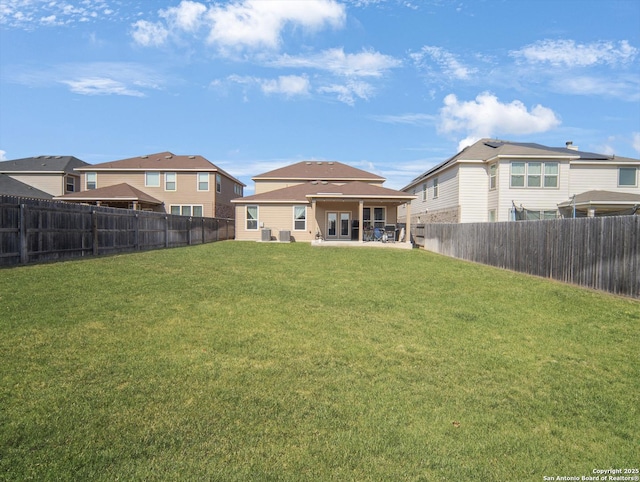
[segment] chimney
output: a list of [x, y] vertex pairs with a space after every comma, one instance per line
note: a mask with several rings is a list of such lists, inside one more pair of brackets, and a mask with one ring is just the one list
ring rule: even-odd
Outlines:
[[579, 148], [578, 147], [573, 145], [573, 141], [567, 141], [566, 144], [566, 148], [571, 150], [578, 151]]

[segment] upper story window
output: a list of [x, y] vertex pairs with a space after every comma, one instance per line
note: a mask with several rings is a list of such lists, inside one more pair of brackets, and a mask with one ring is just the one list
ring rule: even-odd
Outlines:
[[169, 172], [165, 173], [165, 190], [168, 191], [176, 191], [177, 187], [177, 174], [174, 172]]
[[619, 167], [618, 174], [618, 187], [637, 187], [637, 173], [638, 169], [635, 167]]
[[242, 186], [238, 184], [234, 184], [234, 193], [239, 196], [243, 196], [243, 191]]
[[97, 188], [97, 173], [95, 172], [87, 172], [86, 175], [86, 189], [89, 190], [93, 190]]
[[495, 190], [497, 187], [497, 164], [494, 163], [489, 166], [489, 190]]
[[425, 182], [422, 186], [422, 201], [426, 201], [427, 199], [427, 185]]
[[438, 198], [439, 192], [439, 180], [436, 176], [433, 181], [433, 197], [434, 199]]
[[158, 172], [145, 172], [145, 187], [160, 187], [160, 173]]
[[200, 191], [208, 191], [209, 189], [209, 173], [198, 173], [197, 176], [197, 190]]
[[66, 192], [75, 192], [75, 177], [73, 176], [68, 175], [66, 176], [65, 177], [65, 186]]
[[534, 162], [511, 162], [511, 179], [510, 186], [513, 188], [519, 188], [523, 187], [530, 188], [557, 188], [558, 184], [559, 170], [557, 162]]
[[220, 174], [216, 174], [216, 192], [219, 193], [221, 192], [221, 187], [222, 181], [221, 176]]

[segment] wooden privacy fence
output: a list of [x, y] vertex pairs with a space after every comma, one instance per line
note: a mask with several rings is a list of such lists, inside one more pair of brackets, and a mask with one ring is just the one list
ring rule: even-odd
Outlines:
[[422, 245], [425, 249], [449, 256], [570, 283], [640, 299], [640, 216], [617, 216], [609, 217], [492, 223], [417, 225], [413, 234], [416, 244]]
[[0, 196], [0, 266], [5, 266], [117, 253], [193, 245], [235, 238], [234, 220], [228, 219], [179, 216], [159, 213], [110, 208]]

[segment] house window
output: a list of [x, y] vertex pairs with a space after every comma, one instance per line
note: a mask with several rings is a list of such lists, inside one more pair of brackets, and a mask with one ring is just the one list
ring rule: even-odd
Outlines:
[[637, 187], [637, 167], [620, 167], [618, 171], [618, 187]]
[[209, 173], [198, 173], [197, 176], [197, 190], [200, 191], [208, 191], [209, 189]]
[[439, 180], [436, 176], [433, 181], [433, 197], [434, 199], [438, 198], [439, 190]]
[[488, 220], [490, 222], [496, 222], [497, 217], [495, 208], [489, 211]]
[[160, 173], [158, 172], [146, 172], [145, 175], [145, 186], [148, 187], [160, 187]]
[[[377, 227], [384, 228], [386, 221], [386, 208], [382, 207], [377, 207], [371, 208], [366, 206], [363, 210], [363, 227], [366, 228]], [[371, 218], [371, 211], [373, 208], [373, 221]]]
[[557, 162], [511, 162], [511, 188], [518, 188], [523, 187], [530, 188], [558, 188], [559, 167]]
[[495, 190], [497, 187], [497, 164], [493, 164], [489, 166], [489, 190]]
[[203, 217], [203, 205], [171, 205], [170, 209], [171, 215], [177, 215], [199, 217]]
[[89, 190], [93, 190], [97, 188], [97, 173], [95, 172], [87, 172], [86, 175], [86, 189]]
[[422, 187], [422, 201], [426, 201], [427, 199], [427, 185], [425, 182]]
[[294, 220], [294, 230], [306, 230], [306, 206], [293, 206]]
[[254, 205], [246, 206], [246, 230], [258, 230], [258, 206]]
[[216, 174], [216, 192], [219, 193], [221, 192], [221, 176], [220, 174]]
[[73, 176], [67, 175], [66, 177], [65, 175], [66, 192], [74, 192], [75, 190], [75, 179]]
[[168, 191], [176, 191], [177, 185], [177, 174], [174, 172], [169, 172], [165, 173], [165, 190]]
[[238, 184], [234, 184], [234, 193], [239, 196], [243, 196], [243, 191], [242, 186]]

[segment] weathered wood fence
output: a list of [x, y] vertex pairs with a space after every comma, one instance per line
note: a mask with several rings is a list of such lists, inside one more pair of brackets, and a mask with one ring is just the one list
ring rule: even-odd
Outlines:
[[193, 245], [235, 238], [235, 223], [230, 219], [190, 217], [148, 212], [27, 199], [0, 195], [0, 266], [5, 266], [145, 250]]
[[617, 216], [611, 217], [492, 223], [454, 224], [434, 224], [418, 225], [412, 234], [416, 243], [428, 250], [449, 256], [570, 283], [640, 299], [640, 216]]

